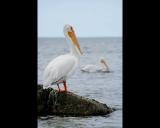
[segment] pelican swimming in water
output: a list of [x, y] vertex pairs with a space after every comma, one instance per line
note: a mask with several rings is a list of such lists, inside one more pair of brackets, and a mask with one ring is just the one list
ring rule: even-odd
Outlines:
[[[80, 56], [82, 55], [82, 52], [75, 33], [72, 26], [68, 25], [65, 25], [64, 28], [64, 34], [67, 42], [69, 43], [70, 47], [70, 53], [63, 55], [61, 55], [52, 60], [47, 66], [44, 71], [44, 77], [43, 88], [47, 88], [54, 84], [57, 84], [59, 91], [59, 92], [64, 91], [68, 92], [67, 91], [67, 87], [66, 80], [73, 74], [79, 63]], [[64, 90], [61, 90], [59, 86], [62, 82], [64, 86]]]
[[89, 73], [94, 72], [109, 72], [109, 68], [107, 64], [106, 59], [103, 57], [101, 57], [100, 60], [100, 65], [99, 66], [90, 64], [87, 65], [82, 67], [81, 70], [82, 71], [87, 72], [91, 72]]

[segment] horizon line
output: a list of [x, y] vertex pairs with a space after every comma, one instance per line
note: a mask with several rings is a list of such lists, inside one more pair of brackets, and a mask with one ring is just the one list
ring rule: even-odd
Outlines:
[[[122, 36], [99, 36], [95, 37], [94, 35], [94, 37], [90, 36], [87, 37], [85, 36], [81, 37], [76, 37], [79, 38], [122, 38]], [[45, 37], [47, 36], [43, 37], [42, 36], [37, 38], [66, 38], [64, 37], [60, 37], [62, 36], [58, 37]]]

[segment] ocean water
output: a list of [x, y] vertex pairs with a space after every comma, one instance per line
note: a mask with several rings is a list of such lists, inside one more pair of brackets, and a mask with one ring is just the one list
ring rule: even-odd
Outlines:
[[[106, 116], [99, 116], [77, 117], [62, 117], [54, 116], [47, 120], [42, 120], [38, 118], [38, 128], [122, 128], [122, 70], [122, 38], [78, 38], [80, 44], [84, 52], [84, 53], [80, 60], [80, 64], [76, 71], [73, 75], [68, 81], [68, 89], [73, 92], [79, 95], [99, 101], [108, 105], [109, 106], [116, 108], [116, 111]], [[51, 60], [58, 56], [69, 52], [69, 47], [67, 43], [64, 38], [39, 38], [38, 41], [38, 83], [41, 84], [43, 79], [42, 78], [43, 73], [44, 69]], [[109, 67], [111, 71], [110, 73], [87, 73], [80, 71], [80, 67], [88, 64], [92, 64], [99, 65], [99, 58], [103, 56], [106, 58]], [[54, 87], [57, 88], [57, 86]]]

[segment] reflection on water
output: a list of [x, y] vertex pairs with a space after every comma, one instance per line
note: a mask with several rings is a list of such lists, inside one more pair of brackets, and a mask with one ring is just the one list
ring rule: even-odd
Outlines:
[[[91, 38], [85, 39], [80, 38], [79, 41], [84, 52], [84, 53], [80, 61], [80, 66], [88, 64], [99, 64], [99, 57], [103, 56], [107, 58], [109, 67], [111, 71], [110, 73], [84, 73], [78, 69], [72, 77], [68, 80], [69, 90], [79, 95], [84, 96], [88, 98], [94, 99], [113, 107], [117, 109], [117, 110], [109, 115], [105, 116], [78, 117], [58, 117], [54, 116], [53, 118], [49, 118], [48, 120], [44, 120], [38, 119], [38, 128], [107, 128], [122, 128], [122, 38]], [[42, 83], [42, 74], [45, 67], [49, 61], [59, 55], [69, 52], [69, 48], [68, 48], [67, 44], [63, 38], [54, 38], [50, 39], [40, 38], [38, 40], [38, 83]]]

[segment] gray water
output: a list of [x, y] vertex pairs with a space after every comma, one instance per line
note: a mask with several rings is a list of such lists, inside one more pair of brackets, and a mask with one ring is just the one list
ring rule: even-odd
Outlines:
[[[47, 120], [38, 119], [38, 128], [122, 128], [122, 38], [78, 38], [79, 42], [84, 52], [83, 56], [81, 58], [80, 63], [80, 67], [87, 64], [94, 64], [99, 65], [99, 58], [103, 56], [107, 59], [108, 65], [111, 71], [110, 73], [85, 73], [80, 71], [80, 68], [77, 69], [75, 73], [68, 81], [68, 89], [73, 92], [79, 95], [93, 99], [99, 101], [117, 109], [117, 110], [110, 114], [106, 116], [100, 116], [78, 117], [61, 117], [55, 116]], [[42, 83], [42, 77], [43, 71], [48, 62], [54, 58], [62, 54], [69, 52], [69, 48], [64, 38], [39, 38], [38, 41], [38, 83]]]

